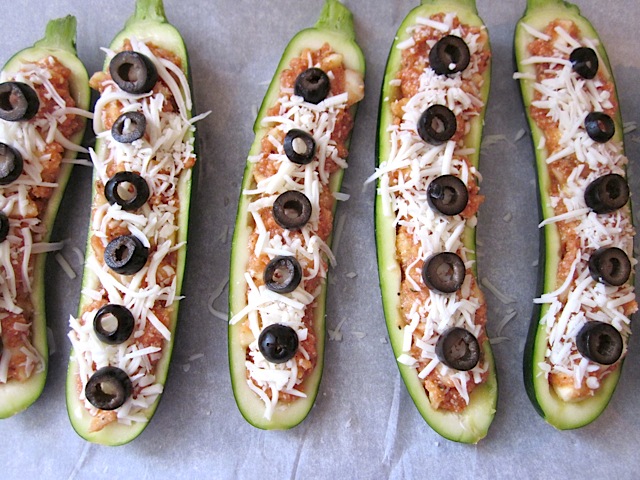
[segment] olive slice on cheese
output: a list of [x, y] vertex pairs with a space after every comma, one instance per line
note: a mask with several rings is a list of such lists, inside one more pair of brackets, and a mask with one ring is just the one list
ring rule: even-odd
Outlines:
[[460, 257], [455, 253], [451, 252], [443, 252], [431, 256], [426, 259], [423, 265], [422, 274], [423, 281], [428, 288], [436, 293], [447, 294], [453, 293], [460, 289], [464, 281], [466, 272], [464, 263]]
[[24, 163], [22, 156], [19, 151], [5, 143], [0, 143], [0, 185], [7, 185], [18, 179], [22, 172]]
[[120, 344], [128, 340], [134, 330], [135, 322], [133, 315], [129, 309], [122, 305], [112, 304], [108, 304], [101, 307], [95, 315], [93, 324], [95, 333], [99, 340], [106, 344], [113, 345]]
[[466, 208], [468, 201], [468, 191], [462, 180], [453, 175], [442, 175], [430, 182], [427, 188], [427, 200], [430, 207], [444, 215], [453, 216], [461, 213]]
[[617, 247], [603, 247], [592, 253], [589, 259], [589, 269], [592, 276], [596, 281], [612, 286], [620, 286], [626, 283], [630, 276], [631, 272], [631, 264], [629, 258], [623, 250]]
[[302, 72], [296, 79], [294, 86], [294, 94], [301, 97], [307, 102], [314, 104], [317, 104], [326, 98], [330, 91], [331, 85], [328, 75], [321, 68], [312, 67]]
[[297, 191], [290, 190], [283, 193], [276, 198], [273, 205], [273, 215], [277, 224], [283, 228], [289, 230], [297, 230], [305, 226], [311, 217], [312, 207], [310, 201], [304, 193]]
[[127, 112], [120, 115], [113, 124], [111, 131], [112, 136], [115, 141], [126, 144], [131, 143], [143, 137], [146, 129], [146, 120], [145, 115], [139, 112]]
[[263, 277], [266, 288], [277, 293], [289, 293], [295, 290], [300, 283], [302, 276], [302, 269], [298, 261], [293, 256], [279, 256], [272, 259], [267, 265], [264, 271]]
[[599, 66], [598, 57], [593, 49], [586, 47], [578, 47], [571, 52], [569, 59], [572, 65], [572, 70], [585, 79], [592, 79], [596, 76]]
[[301, 165], [305, 165], [309, 163], [313, 160], [316, 150], [316, 144], [314, 138], [306, 131], [298, 129], [292, 129], [287, 132], [284, 140], [283, 147], [285, 153], [288, 159], [292, 162]]
[[436, 346], [436, 355], [441, 362], [448, 367], [462, 371], [467, 371], [472, 369], [478, 364], [480, 355], [480, 347], [477, 339], [472, 333], [465, 329], [457, 327], [453, 327], [443, 332], [438, 339]]
[[603, 322], [595, 321], [590, 321], [583, 326], [576, 337], [576, 345], [578, 350], [583, 357], [602, 365], [610, 365], [616, 362], [622, 354], [623, 348], [623, 340], [619, 331], [611, 325]]
[[29, 85], [22, 82], [4, 82], [0, 84], [0, 119], [12, 122], [28, 120], [32, 118], [37, 114], [40, 104], [36, 91]]
[[600, 214], [609, 213], [617, 210], [624, 206], [628, 202], [630, 193], [628, 184], [623, 176], [616, 174], [607, 174], [597, 178], [587, 186], [584, 196], [586, 205], [594, 212]]
[[126, 372], [119, 368], [111, 366], [106, 366], [96, 371], [89, 379], [85, 388], [85, 395], [88, 401], [95, 407], [102, 410], [114, 410], [122, 406], [131, 395], [133, 390], [132, 383]]
[[417, 128], [418, 134], [422, 140], [432, 145], [440, 145], [452, 138], [455, 134], [457, 129], [457, 121], [455, 115], [450, 109], [443, 105], [436, 104], [429, 107], [422, 113], [418, 121]]
[[116, 238], [109, 242], [104, 252], [104, 261], [107, 266], [116, 273], [124, 275], [133, 275], [143, 268], [148, 258], [149, 250], [138, 238], [133, 235], [123, 235]]
[[[123, 210], [128, 211], [136, 210], [146, 203], [150, 195], [149, 186], [145, 179], [135, 172], [125, 171], [115, 173], [105, 184], [104, 191], [107, 201], [112, 205], [117, 203]], [[126, 195], [121, 192], [120, 189], [125, 189]]]
[[429, 57], [430, 67], [439, 75], [449, 75], [463, 71], [468, 67], [470, 60], [470, 51], [465, 41], [460, 37], [453, 35], [446, 35], [436, 42], [435, 46], [430, 50]]
[[601, 143], [606, 143], [612, 138], [615, 133], [615, 124], [612, 118], [608, 115], [602, 112], [598, 112], [594, 111], [589, 113], [586, 117], [584, 122], [586, 131], [590, 138], [596, 142]]
[[138, 52], [130, 51], [122, 51], [113, 57], [109, 65], [109, 71], [112, 78], [117, 85], [124, 91], [128, 93], [137, 94], [147, 93], [151, 91], [158, 80], [158, 75], [156, 67], [148, 57]]
[[259, 336], [258, 342], [259, 350], [268, 362], [277, 364], [284, 363], [294, 357], [297, 351], [299, 342], [297, 333], [289, 326], [281, 324], [271, 324], [264, 328]]

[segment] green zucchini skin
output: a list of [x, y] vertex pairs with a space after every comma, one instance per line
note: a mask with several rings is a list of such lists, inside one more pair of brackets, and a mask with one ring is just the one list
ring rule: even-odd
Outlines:
[[[90, 101], [90, 92], [87, 73], [83, 64], [76, 55], [76, 19], [72, 15], [50, 21], [46, 27], [45, 36], [31, 47], [17, 53], [3, 66], [3, 72], [17, 72], [24, 63], [35, 62], [52, 55], [71, 72], [70, 90], [78, 108], [88, 110]], [[31, 298], [34, 309], [32, 320], [33, 345], [39, 352], [44, 362], [44, 371], [33, 375], [24, 382], [9, 382], [0, 386], [0, 418], [7, 418], [24, 410], [37, 400], [43, 389], [46, 381], [48, 360], [47, 331], [45, 309], [45, 268], [46, 254], [38, 254], [35, 260]], [[42, 220], [48, 231], [43, 241], [48, 241], [63, 194], [74, 165], [67, 163], [61, 166], [57, 187], [50, 198]], [[83, 138], [86, 121], [82, 118], [83, 125], [79, 132], [69, 140], [79, 145]], [[63, 158], [75, 158], [76, 152], [65, 150]]]
[[[604, 411], [612, 396], [619, 378], [623, 361], [619, 362], [615, 369], [601, 382], [601, 386], [593, 397], [576, 402], [566, 402], [556, 395], [537, 363], [543, 362], [548, 340], [544, 325], [540, 325], [540, 321], [547, 311], [548, 305], [538, 305], [534, 308], [525, 347], [523, 361], [524, 382], [527, 393], [536, 411], [550, 424], [560, 430], [566, 430], [580, 428], [592, 422]], [[514, 41], [514, 50], [517, 69], [521, 72], [534, 72], [533, 66], [522, 65], [521, 61], [528, 57], [527, 46], [531, 39], [521, 24], [525, 23], [541, 31], [550, 22], [559, 18], [568, 19], [577, 24], [583, 35], [600, 40], [597, 50], [607, 78], [613, 83], [612, 70], [605, 50], [596, 30], [586, 18], [581, 15], [578, 7], [562, 0], [529, 0], [526, 11], [516, 26]], [[522, 98], [529, 125], [536, 158], [536, 172], [538, 183], [538, 197], [541, 208], [541, 220], [554, 215], [548, 196], [549, 176], [545, 161], [547, 157], [546, 150], [535, 148], [543, 134], [530, 114], [530, 106], [533, 99], [533, 81], [521, 79], [520, 84]], [[544, 232], [540, 236], [540, 252], [538, 294], [554, 290], [559, 259], [560, 238], [555, 223], [544, 226]], [[613, 139], [622, 143], [623, 126], [619, 107], [614, 118], [616, 132]]]
[[[241, 347], [240, 336], [242, 321], [228, 327], [228, 348], [231, 379], [234, 395], [239, 411], [248, 423], [260, 429], [288, 429], [294, 427], [304, 420], [312, 407], [318, 392], [323, 366], [325, 335], [325, 309], [326, 281], [316, 301], [316, 314], [314, 320], [314, 330], [317, 340], [317, 362], [313, 372], [301, 386], [308, 397], [298, 399], [285, 407], [276, 409], [270, 421], [263, 417], [264, 405], [257, 395], [248, 388], [245, 378], [245, 348]], [[261, 139], [268, 130], [260, 125], [268, 110], [277, 100], [280, 89], [280, 74], [288, 67], [291, 60], [299, 55], [304, 48], [318, 49], [328, 42], [334, 50], [344, 56], [345, 66], [361, 73], [364, 79], [365, 61], [362, 52], [356, 43], [351, 12], [336, 0], [327, 0], [315, 26], [301, 31], [294, 36], [285, 49], [262, 103], [254, 125], [255, 139], [250, 149], [249, 156], [259, 153]], [[230, 273], [229, 302], [229, 320], [246, 305], [247, 286], [244, 276], [248, 256], [247, 247], [251, 229], [248, 211], [249, 199], [241, 193], [237, 213], [232, 245]], [[250, 188], [252, 181], [253, 163], [247, 162], [240, 191]], [[332, 192], [339, 191], [343, 175], [342, 169], [331, 175], [330, 188]], [[351, 114], [355, 116], [357, 104], [352, 107]]]
[[[186, 47], [178, 30], [169, 23], [166, 17], [162, 0], [137, 0], [135, 12], [127, 21], [124, 28], [118, 33], [110, 45], [111, 49], [117, 51], [121, 49], [125, 40], [134, 35], [139, 41], [152, 43], [174, 53], [181, 61], [183, 70], [189, 79], [189, 65]], [[156, 410], [162, 396], [161, 394], [145, 413], [148, 422], [135, 422], [129, 426], [114, 422], [96, 432], [90, 432], [89, 427], [92, 418], [78, 399], [76, 380], [77, 376], [77, 363], [71, 350], [66, 387], [67, 412], [72, 425], [77, 434], [90, 442], [112, 446], [123, 445], [133, 440], [145, 429]], [[189, 169], [183, 173], [178, 185], [180, 204], [180, 212], [178, 220], [178, 237], [175, 243], [186, 242], [177, 252], [178, 256], [176, 272], [177, 282], [176, 294], [180, 295], [186, 259], [186, 247], [193, 169]], [[172, 333], [171, 341], [164, 344], [162, 358], [156, 365], [155, 375], [158, 382], [164, 384], [167, 378], [175, 336], [178, 316], [178, 302], [173, 304], [169, 329]], [[89, 269], [85, 267], [82, 288], [92, 288], [98, 284], [98, 279]], [[96, 154], [104, 158], [106, 145], [98, 139], [96, 143]], [[92, 302], [91, 298], [81, 295], [79, 310], [79, 315], [85, 306]], [[85, 255], [87, 259], [94, 255], [90, 244], [91, 236], [89, 231]], [[95, 187], [96, 175], [93, 177], [92, 198], [95, 198]], [[105, 60], [104, 69], [108, 70], [109, 60]], [[193, 112], [188, 112], [190, 119]]]
[[[461, 414], [433, 409], [415, 368], [398, 363], [398, 367], [410, 395], [423, 418], [437, 433], [450, 440], [463, 443], [476, 443], [486, 436], [496, 411], [498, 391], [495, 365], [491, 348], [488, 339], [482, 346], [483, 354], [489, 362], [489, 376], [486, 382], [471, 392], [469, 404]], [[391, 109], [392, 88], [389, 83], [396, 75], [400, 67], [401, 53], [395, 46], [408, 38], [407, 27], [415, 24], [417, 17], [427, 17], [439, 13], [455, 12], [464, 24], [483, 26], [482, 20], [478, 17], [475, 0], [423, 0], [421, 5], [411, 11], [400, 26], [389, 54], [381, 93], [376, 150], [377, 167], [389, 157], [390, 143], [387, 127], [393, 120]], [[393, 218], [385, 216], [382, 196], [377, 194], [375, 204], [376, 242], [380, 284], [386, 323], [395, 358], [402, 354], [402, 315], [399, 304], [401, 279], [401, 269], [396, 257], [396, 232]], [[476, 153], [468, 157], [474, 166], [478, 166], [484, 111], [470, 122], [471, 129], [466, 138], [465, 144], [476, 149]], [[464, 245], [475, 252], [475, 229], [466, 226], [464, 234]], [[486, 68], [482, 96], [486, 107], [490, 85], [490, 68]]]

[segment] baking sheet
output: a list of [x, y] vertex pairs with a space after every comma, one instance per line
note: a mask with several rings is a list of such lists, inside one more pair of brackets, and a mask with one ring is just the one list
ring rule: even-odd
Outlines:
[[[495, 335], [497, 325], [511, 307], [518, 313], [502, 332], [509, 340], [494, 346], [499, 382], [498, 412], [487, 437], [477, 446], [459, 445], [441, 438], [424, 423], [401, 382], [386, 332], [378, 284], [373, 225], [374, 186], [362, 184], [373, 171], [379, 91], [388, 51], [397, 28], [417, 0], [388, 1], [344, 0], [354, 13], [357, 37], [367, 59], [366, 96], [358, 113], [343, 190], [352, 197], [339, 205], [337, 217], [345, 220], [328, 294], [327, 325], [332, 331], [341, 323], [342, 340], [327, 341], [325, 369], [316, 405], [301, 426], [287, 432], [263, 432], [244, 422], [233, 400], [227, 363], [226, 324], [209, 313], [213, 293], [228, 277], [230, 242], [242, 174], [257, 110], [284, 48], [294, 33], [315, 23], [323, 1], [165, 0], [167, 17], [183, 34], [190, 54], [196, 109], [214, 113], [197, 125], [200, 147], [199, 180], [194, 190], [184, 295], [168, 383], [155, 417], [140, 437], [124, 447], [111, 448], [89, 444], [75, 434], [66, 415], [64, 385], [70, 344], [66, 338], [69, 314], [76, 313], [83, 268], [72, 247], [84, 248], [90, 204], [91, 172], [87, 167], [75, 167], [52, 237], [68, 241], [62, 253], [79, 276], [69, 280], [50, 254], [47, 272], [47, 309], [52, 347], [47, 385], [40, 399], [25, 412], [0, 422], [2, 478], [331, 478], [475, 478], [523, 476], [542, 478], [634, 478], [640, 473], [638, 405], [640, 346], [638, 335], [633, 336], [619, 386], [607, 410], [592, 424], [577, 431], [557, 432], [537, 415], [525, 394], [522, 377], [522, 354], [537, 280], [538, 237], [533, 152], [528, 136], [516, 141], [517, 134], [526, 124], [513, 71], [512, 32], [525, 7], [525, 1], [478, 0], [478, 11], [488, 25], [493, 51], [492, 87], [484, 135], [504, 135], [506, 139], [484, 147], [481, 155], [482, 192], [487, 198], [480, 211], [478, 234], [479, 274], [516, 301], [505, 306], [486, 290], [490, 334]], [[47, 20], [69, 14], [78, 16], [78, 52], [91, 74], [101, 68], [104, 57], [99, 47], [107, 46], [133, 11], [134, 1], [36, 0], [20, 3], [2, 0], [0, 63], [42, 36]], [[582, 10], [600, 32], [613, 66], [624, 122], [637, 122], [640, 102], [637, 90], [640, 60], [636, 23], [640, 7], [634, 0], [608, 2], [605, 11], [598, 0], [579, 0]], [[632, 193], [640, 193], [640, 130], [625, 135]], [[213, 302], [215, 308], [226, 312], [226, 291]]]

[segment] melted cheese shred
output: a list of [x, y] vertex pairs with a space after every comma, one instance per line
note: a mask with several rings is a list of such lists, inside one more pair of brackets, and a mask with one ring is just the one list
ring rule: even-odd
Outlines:
[[[118, 422], [127, 425], [148, 420], [144, 413], [163, 391], [163, 384], [156, 378], [155, 367], [174, 333], [169, 329], [171, 313], [180, 299], [174, 263], [165, 259], [185, 246], [177, 240], [181, 207], [178, 192], [181, 184], [189, 180], [194, 160], [194, 122], [205, 116], [190, 118], [191, 98], [187, 79], [178, 66], [157, 55], [143, 42], [131, 37], [131, 47], [152, 60], [164, 85], [168, 86], [171, 95], [165, 96], [166, 90], [158, 87], [148, 94], [136, 95], [123, 92], [110, 78], [103, 84], [104, 89], [95, 107], [94, 128], [102, 144], [98, 151], [89, 151], [95, 170], [97, 188], [101, 190], [112, 172], [135, 171], [147, 181], [151, 199], [136, 211], [123, 211], [118, 204], [110, 205], [99, 191], [94, 200], [90, 233], [94, 250], [96, 241], [105, 247], [114, 226], [140, 239], [150, 250], [148, 261], [140, 271], [131, 276], [117, 275], [105, 265], [103, 259], [92, 255], [87, 258], [86, 268], [97, 280], [97, 285], [87, 285], [82, 292], [83, 296], [99, 303], [85, 306], [79, 319], [71, 316], [69, 338], [74, 349], [72, 361], [79, 367], [80, 400], [93, 417], [100, 412], [86, 399], [84, 391], [87, 381], [96, 370], [109, 365], [119, 367], [127, 373], [133, 383], [133, 394], [116, 412]], [[98, 339], [93, 328], [93, 321], [99, 307], [107, 303], [123, 305], [131, 311], [135, 319], [134, 332], [128, 340], [119, 345], [106, 345]], [[116, 105], [120, 113], [136, 111], [144, 114], [146, 121], [145, 137], [128, 144], [116, 142], [104, 124], [105, 116]], [[105, 50], [109, 59], [117, 52]], [[178, 107], [177, 112], [170, 108], [173, 101]]]
[[[7, 239], [0, 244], [0, 319], [8, 318], [11, 313], [28, 322], [28, 315], [19, 304], [27, 301], [32, 291], [33, 272], [35, 255], [61, 248], [62, 244], [49, 244], [44, 241], [47, 235], [46, 226], [41, 222], [45, 207], [38, 207], [34, 199], [37, 195], [34, 189], [58, 187], [57, 183], [44, 181], [42, 175], [52, 155], [47, 150], [55, 141], [67, 150], [87, 152], [63, 136], [58, 129], [67, 119], [67, 115], [78, 115], [91, 118], [91, 113], [79, 108], [69, 107], [50, 81], [53, 77], [52, 70], [58, 62], [54, 57], [50, 56], [37, 63], [23, 64], [18, 72], [11, 73], [1, 72], [0, 82], [13, 81], [22, 82], [41, 92], [44, 97], [41, 102], [52, 106], [51, 111], [43, 115], [39, 115], [28, 121], [11, 122], [0, 120], [0, 141], [16, 149], [23, 157], [23, 171], [18, 179], [7, 185], [0, 186], [0, 210], [8, 216], [10, 228]], [[14, 322], [13, 328], [19, 335], [21, 347], [13, 349], [5, 347], [0, 360], [0, 384], [9, 381], [9, 366], [12, 356], [21, 353], [25, 360], [17, 367], [24, 370], [24, 377], [29, 378], [32, 374], [44, 371], [45, 361], [31, 342], [31, 323]]]
[[[483, 330], [482, 326], [475, 323], [476, 312], [485, 303], [478, 288], [472, 288], [472, 276], [469, 272], [474, 265], [468, 254], [473, 254], [463, 243], [462, 235], [466, 227], [474, 228], [478, 219], [475, 215], [465, 219], [462, 215], [444, 216], [429, 207], [425, 193], [430, 182], [440, 175], [452, 174], [458, 177], [468, 186], [471, 178], [480, 175], [463, 156], [474, 151], [466, 147], [463, 140], [458, 142], [451, 140], [439, 146], [428, 144], [419, 137], [416, 126], [423, 111], [433, 104], [445, 105], [467, 124], [477, 113], [474, 107], [483, 107], [483, 100], [463, 88], [479, 70], [480, 54], [486, 46], [480, 42], [480, 34], [464, 33], [461, 27], [451, 26], [456, 15], [448, 14], [441, 23], [426, 18], [407, 30], [410, 34], [425, 24], [447, 34], [461, 36], [469, 47], [471, 58], [469, 66], [461, 73], [448, 76], [437, 75], [433, 69], [426, 67], [420, 75], [418, 92], [410, 98], [404, 107], [401, 121], [386, 128], [391, 141], [390, 154], [367, 181], [379, 180], [377, 193], [382, 197], [383, 212], [387, 218], [394, 218], [396, 229], [405, 229], [417, 250], [416, 260], [407, 266], [404, 277], [414, 292], [426, 290], [421, 278], [421, 269], [417, 265], [433, 254], [448, 251], [457, 253], [465, 263], [467, 274], [460, 290], [452, 294], [429, 293], [426, 299], [417, 298], [407, 307], [403, 301], [404, 319], [402, 353], [396, 360], [400, 363], [418, 369], [418, 377], [423, 380], [435, 370], [445, 382], [454, 386], [462, 399], [469, 404], [468, 382], [480, 383], [488, 368], [488, 361], [481, 361], [470, 371], [457, 371], [442, 365], [435, 352], [437, 342], [443, 332], [454, 327], [465, 328], [478, 338]], [[396, 48], [411, 48], [410, 43], [402, 42]], [[397, 78], [390, 85], [401, 86]]]
[[583, 46], [595, 49], [597, 41], [586, 38], [578, 39], [571, 36], [561, 25], [556, 25], [553, 38], [528, 26], [527, 31], [532, 37], [553, 42], [553, 57], [531, 57], [527, 63], [542, 63], [544, 75], [536, 79], [532, 85], [541, 95], [532, 102], [532, 106], [543, 110], [558, 132], [559, 140], [555, 149], [549, 152], [546, 161], [549, 170], [553, 170], [555, 162], [565, 159], [576, 159], [575, 165], [559, 188], [557, 194], [550, 197], [551, 207], [562, 212], [544, 220], [539, 226], [570, 221], [577, 238], [576, 250], [568, 252], [571, 267], [558, 275], [557, 281], [561, 286], [553, 292], [545, 293], [535, 302], [549, 305], [541, 321], [548, 335], [548, 347], [545, 353], [545, 361], [538, 365], [545, 375], [556, 374], [571, 380], [573, 388], [555, 388], [566, 399], [573, 400], [594, 394], [603, 378], [610, 370], [583, 357], [577, 350], [575, 338], [586, 322], [595, 320], [611, 324], [621, 333], [624, 343], [623, 357], [626, 353], [630, 323], [629, 315], [636, 309], [633, 287], [630, 283], [617, 287], [607, 286], [594, 280], [590, 275], [588, 266], [590, 255], [599, 248], [615, 246], [625, 251], [633, 266], [637, 263], [633, 256], [633, 228], [628, 207], [606, 214], [596, 214], [586, 207], [584, 193], [588, 185], [598, 177], [612, 173], [624, 176], [628, 159], [624, 156], [622, 142], [615, 138], [605, 143], [594, 142], [585, 131], [584, 121], [590, 111], [611, 111], [615, 109], [611, 92], [601, 73], [591, 80], [586, 80], [573, 72], [568, 57], [574, 47]]
[[[301, 266], [303, 274], [301, 282], [293, 293], [281, 294], [270, 291], [263, 285], [256, 285], [253, 278], [262, 277], [263, 272], [246, 272], [247, 294], [247, 306], [230, 318], [230, 324], [244, 322], [251, 334], [251, 341], [247, 344], [247, 385], [265, 404], [264, 418], [269, 419], [282, 400], [283, 393], [289, 398], [306, 397], [305, 392], [299, 389], [305, 378], [298, 370], [298, 362], [316, 362], [302, 346], [309, 333], [304, 317], [312, 316], [327, 273], [327, 259], [334, 265], [335, 259], [329, 247], [318, 234], [320, 222], [320, 196], [330, 190], [330, 177], [325, 167], [328, 161], [333, 161], [341, 168], [347, 168], [346, 160], [338, 154], [337, 144], [331, 137], [341, 114], [360, 98], [350, 98], [348, 93], [363, 83], [361, 76], [354, 71], [346, 70], [346, 92], [330, 95], [318, 104], [308, 103], [288, 89], [282, 87], [277, 102], [279, 109], [276, 114], [263, 118], [261, 125], [268, 133], [266, 137], [277, 151], [268, 155], [261, 153], [248, 159], [251, 164], [266, 160], [275, 167], [275, 173], [260, 179], [242, 193], [250, 198], [248, 211], [254, 222], [258, 236], [253, 253], [254, 257], [266, 256], [270, 260], [277, 256], [294, 256]], [[301, 191], [310, 199], [312, 212], [309, 222], [295, 235], [286, 230], [274, 235], [265, 225], [260, 212], [264, 209], [271, 209], [277, 196], [289, 190]], [[273, 324], [282, 324], [290, 327], [298, 334], [299, 344], [298, 355], [284, 363], [275, 364], [266, 360], [258, 348], [258, 339], [262, 329]], [[293, 128], [301, 129], [312, 135], [316, 144], [316, 153], [313, 161], [305, 165], [297, 165], [288, 159], [277, 136], [284, 135]], [[308, 67], [322, 67], [313, 64], [310, 57]], [[319, 285], [310, 291], [312, 283]]]

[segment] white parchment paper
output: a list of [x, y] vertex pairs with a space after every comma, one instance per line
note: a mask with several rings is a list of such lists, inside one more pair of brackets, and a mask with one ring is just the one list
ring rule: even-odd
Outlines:
[[[633, 335], [619, 386], [607, 410], [595, 423], [576, 431], [560, 432], [547, 425], [534, 410], [525, 394], [522, 377], [522, 355], [536, 288], [539, 233], [532, 147], [528, 135], [515, 141], [526, 123], [513, 73], [513, 30], [525, 7], [525, 0], [478, 0], [478, 10], [488, 26], [493, 52], [492, 87], [484, 135], [505, 135], [503, 139], [481, 149], [482, 192], [487, 198], [480, 211], [478, 234], [479, 273], [516, 302], [506, 306], [486, 290], [490, 335], [510, 308], [518, 312], [500, 333], [509, 339], [494, 346], [499, 378], [499, 407], [489, 434], [478, 446], [459, 445], [443, 439], [423, 422], [401, 381], [387, 337], [378, 284], [373, 221], [374, 186], [363, 187], [364, 180], [374, 171], [378, 98], [387, 55], [398, 25], [418, 0], [344, 0], [354, 13], [357, 37], [367, 59], [366, 96], [358, 113], [343, 190], [352, 196], [336, 212], [345, 224], [328, 293], [327, 324], [332, 331], [340, 324], [343, 339], [327, 341], [325, 369], [316, 405], [304, 423], [289, 432], [264, 432], [245, 423], [234, 403], [228, 370], [226, 324], [209, 313], [213, 293], [228, 277], [230, 242], [243, 169], [253, 134], [254, 117], [285, 46], [296, 32], [315, 23], [323, 0], [164, 0], [168, 18], [182, 32], [190, 54], [196, 111], [214, 113], [198, 125], [200, 151], [198, 184], [194, 188], [184, 295], [172, 364], [163, 399], [152, 422], [139, 438], [124, 447], [110, 448], [89, 444], [75, 434], [66, 415], [64, 384], [70, 346], [67, 337], [69, 314], [76, 313], [83, 268], [72, 247], [84, 248], [90, 207], [91, 171], [77, 166], [63, 201], [52, 238], [69, 242], [62, 252], [79, 276], [69, 280], [51, 255], [48, 261], [47, 311], [52, 343], [48, 381], [41, 398], [28, 410], [0, 423], [0, 477], [4, 479], [201, 478], [409, 478], [637, 478], [640, 473], [640, 420], [637, 412], [640, 405], [640, 341]], [[2, 1], [0, 63], [41, 37], [47, 20], [71, 13], [78, 18], [78, 51], [90, 74], [101, 68], [104, 57], [99, 48], [108, 45], [134, 9], [134, 0], [31, 0], [27, 2]], [[640, 58], [637, 21], [640, 5], [634, 0], [610, 1], [578, 0], [583, 12], [599, 30], [613, 64], [624, 122], [638, 122]], [[632, 193], [640, 192], [640, 131], [625, 135]], [[213, 302], [215, 308], [226, 312], [226, 290]]]

